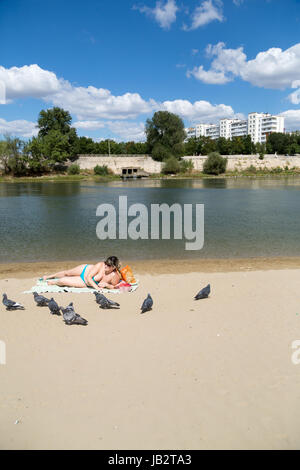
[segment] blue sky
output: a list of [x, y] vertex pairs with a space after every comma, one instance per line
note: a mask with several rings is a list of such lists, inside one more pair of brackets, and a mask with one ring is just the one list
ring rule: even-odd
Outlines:
[[0, 0], [0, 134], [8, 133], [28, 138], [36, 133], [35, 126], [39, 111], [54, 106], [60, 106], [70, 111], [79, 135], [91, 136], [95, 139], [112, 138], [119, 140], [143, 140], [144, 121], [158, 110], [167, 110], [179, 114], [187, 126], [200, 122], [215, 122], [224, 117], [242, 117], [253, 111], [284, 115], [287, 130], [300, 129], [300, 0], [114, 0], [81, 0]]

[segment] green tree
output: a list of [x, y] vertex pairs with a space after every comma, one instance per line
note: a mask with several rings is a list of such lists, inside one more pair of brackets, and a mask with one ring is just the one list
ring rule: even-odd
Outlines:
[[232, 147], [231, 149], [232, 155], [236, 155], [245, 154], [245, 142], [243, 138], [244, 137], [233, 137], [232, 142]]
[[54, 130], [58, 131], [62, 134], [67, 134], [70, 132], [72, 119], [70, 113], [64, 109], [56, 107], [46, 110], [41, 110], [39, 114], [38, 120], [39, 136], [44, 138], [50, 131]]
[[203, 142], [201, 150], [201, 154], [203, 155], [207, 155], [213, 152], [217, 151], [217, 141], [208, 137], [204, 137], [203, 140]]
[[[165, 111], [159, 111], [153, 114], [152, 119], [147, 119], [145, 129], [149, 151], [152, 153], [155, 147], [160, 146], [165, 148], [169, 154], [179, 157], [183, 154], [183, 142], [186, 136], [182, 119], [178, 115]], [[155, 152], [153, 158], [157, 159], [161, 158], [158, 152]]]
[[227, 155], [231, 154], [231, 143], [230, 139], [227, 139], [223, 137], [221, 137], [216, 141], [218, 152], [222, 155]]
[[[39, 137], [44, 138], [51, 136], [46, 144], [47, 147], [52, 140], [52, 142], [56, 141], [58, 137], [54, 138], [54, 136], [63, 136], [61, 140], [68, 143], [67, 155], [65, 152], [64, 155], [64, 160], [74, 157], [76, 154], [76, 150], [78, 138], [76, 131], [76, 129], [71, 127], [72, 118], [69, 112], [59, 107], [55, 107], [50, 109], [40, 111], [38, 119]], [[52, 156], [56, 150], [51, 149]], [[59, 157], [58, 161], [62, 161], [62, 157]], [[66, 150], [65, 145], [63, 150]], [[54, 146], [57, 146], [56, 142]]]
[[5, 174], [9, 173], [9, 164], [8, 166], [9, 160], [9, 156], [7, 150], [7, 144], [5, 140], [1, 141], [0, 142], [0, 161], [3, 172]]
[[73, 148], [74, 152], [75, 155], [84, 154], [89, 154], [98, 153], [94, 150], [96, 150], [96, 143], [90, 138], [89, 138], [82, 136], [83, 137], [78, 137], [75, 143]]
[[157, 142], [152, 151], [152, 156], [154, 160], [161, 161], [165, 161], [171, 157], [173, 156], [169, 148], [166, 147], [159, 143], [158, 144]]
[[24, 151], [25, 156], [29, 173], [34, 174], [40, 174], [46, 171], [49, 171], [50, 169], [49, 163], [43, 151], [43, 138], [37, 136], [32, 138], [25, 146]]
[[198, 139], [195, 137], [193, 137], [189, 139], [188, 140], [184, 145], [184, 151], [185, 155], [189, 156], [193, 156], [197, 155], [198, 145]]
[[244, 147], [244, 151], [246, 155], [250, 155], [254, 153], [255, 151], [255, 146], [253, 143], [250, 135], [248, 135], [243, 137]]
[[284, 155], [288, 153], [289, 146], [290, 140], [290, 136], [286, 134], [282, 133], [272, 133], [267, 136], [267, 149], [268, 153], [276, 153]]
[[72, 146], [70, 143], [68, 134], [63, 135], [60, 131], [52, 129], [44, 137], [38, 136], [29, 141], [25, 149], [27, 155], [27, 159], [29, 167], [33, 173], [39, 173], [45, 171], [50, 171], [54, 169], [57, 164], [60, 165], [67, 161], [71, 155]]
[[0, 149], [0, 158], [4, 172], [5, 173], [11, 173], [16, 176], [25, 175], [27, 170], [26, 167], [26, 160], [23, 155], [24, 143], [21, 139], [12, 137], [6, 134], [5, 139], [1, 144]]

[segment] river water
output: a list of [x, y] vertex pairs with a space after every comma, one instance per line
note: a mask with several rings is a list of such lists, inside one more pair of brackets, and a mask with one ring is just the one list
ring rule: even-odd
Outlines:
[[[51, 260], [96, 260], [111, 255], [116, 255], [123, 259], [138, 259], [225, 258], [295, 256], [300, 256], [300, 177], [270, 178], [260, 179], [243, 178], [217, 179], [153, 180], [117, 181], [108, 183], [86, 182], [44, 182], [22, 183], [0, 183], [0, 262], [25, 262]], [[151, 204], [179, 204], [183, 209], [185, 204], [204, 204], [204, 247], [200, 250], [186, 250], [186, 240], [118, 239], [99, 240], [95, 231], [100, 218], [96, 214], [97, 206], [104, 204], [110, 204], [118, 210], [119, 196], [127, 196], [128, 206], [138, 203], [145, 205], [149, 212], [149, 231], [151, 226]], [[128, 223], [135, 218], [129, 216]]]

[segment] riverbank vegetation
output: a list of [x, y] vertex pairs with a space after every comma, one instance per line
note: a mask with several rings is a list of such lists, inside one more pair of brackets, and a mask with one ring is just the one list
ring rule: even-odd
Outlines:
[[[8, 136], [0, 142], [0, 166], [3, 177], [46, 177], [80, 178], [84, 175], [76, 161], [79, 154], [118, 155], [151, 155], [153, 159], [163, 163], [162, 175], [199, 175], [194, 170], [192, 162], [181, 158], [185, 155], [193, 156], [206, 155], [215, 155], [206, 160], [202, 173], [214, 175], [223, 174], [226, 170], [226, 160], [221, 155], [244, 155], [259, 154], [259, 158], [263, 160], [266, 153], [270, 154], [293, 155], [300, 153], [300, 133], [286, 134], [275, 133], [268, 136], [266, 144], [254, 144], [251, 140], [250, 136], [238, 137], [231, 139], [220, 138], [214, 140], [208, 137], [191, 138], [187, 141], [182, 119], [175, 114], [165, 111], [155, 112], [152, 118], [147, 120], [145, 126], [146, 142], [116, 142], [110, 139], [98, 142], [86, 137], [79, 137], [75, 128], [71, 126], [72, 120], [70, 113], [62, 108], [56, 107], [40, 111], [37, 122], [38, 134], [27, 141]], [[96, 166], [92, 174], [106, 178], [114, 178], [110, 170], [106, 167]], [[265, 172], [280, 174], [281, 170], [273, 169]], [[247, 172], [258, 174], [252, 169]], [[91, 177], [86, 175], [82, 177]]]

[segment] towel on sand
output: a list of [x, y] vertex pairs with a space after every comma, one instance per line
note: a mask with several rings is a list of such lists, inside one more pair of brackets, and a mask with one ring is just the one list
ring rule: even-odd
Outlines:
[[[29, 294], [34, 292], [41, 293], [56, 293], [65, 292], [84, 293], [88, 292], [92, 293], [95, 292], [99, 292], [94, 289], [90, 287], [79, 288], [71, 287], [62, 287], [54, 285], [48, 285], [46, 280], [39, 279], [36, 284], [30, 290], [23, 292]], [[125, 291], [121, 289], [113, 289], [101, 288], [101, 292], [106, 293], [110, 293], [119, 294]], [[135, 282], [137, 283], [131, 284], [131, 289], [127, 292], [133, 292], [137, 289], [139, 285], [139, 281]]]

